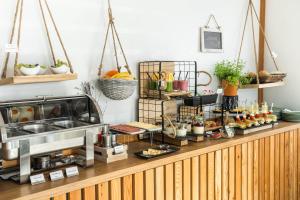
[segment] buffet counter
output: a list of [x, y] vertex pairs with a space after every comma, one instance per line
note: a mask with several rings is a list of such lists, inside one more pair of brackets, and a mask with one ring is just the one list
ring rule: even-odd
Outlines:
[[149, 143], [141, 142], [129, 143], [129, 159], [109, 164], [96, 162], [94, 166], [86, 169], [80, 169], [80, 175], [53, 182], [49, 180], [45, 183], [33, 186], [29, 184], [19, 185], [10, 181], [0, 181], [0, 199], [48, 199], [52, 198], [62, 200], [67, 199], [84, 199], [88, 200], [99, 199], [126, 200], [134, 199], [138, 200], [147, 199], [242, 199], [272, 199], [276, 196], [282, 199], [300, 199], [300, 193], [300, 154], [298, 150], [300, 146], [300, 124], [282, 122], [275, 128], [243, 136], [236, 136], [231, 139], [208, 140], [198, 143], [192, 143], [175, 153], [150, 160], [143, 160], [135, 157], [133, 153], [148, 147]]

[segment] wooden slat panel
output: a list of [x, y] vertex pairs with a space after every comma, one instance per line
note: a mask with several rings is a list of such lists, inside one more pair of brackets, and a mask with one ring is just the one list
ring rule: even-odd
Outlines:
[[274, 155], [274, 163], [275, 161], [274, 168], [275, 172], [274, 173], [274, 198], [275, 200], [279, 200], [280, 198], [280, 142], [279, 138], [280, 136], [278, 133], [276, 136], [275, 134]]
[[264, 139], [260, 139], [259, 142], [259, 199], [261, 199], [263, 200], [265, 196], [264, 189], [264, 174], [265, 170], [264, 166], [265, 162], [264, 161], [265, 152], [264, 148], [265, 150], [265, 146], [264, 143], [265, 145]]
[[215, 198], [215, 168], [215, 153], [213, 152], [209, 153], [208, 154], [208, 166], [207, 164], [208, 169], [207, 173], [208, 173], [207, 185], [208, 189], [208, 200], [214, 200]]
[[221, 200], [222, 198], [222, 152], [223, 151], [219, 150], [215, 152], [215, 200]]
[[208, 199], [207, 198], [207, 169], [208, 171], [207, 164], [207, 154], [202, 154], [204, 155], [200, 155], [200, 169], [199, 167], [200, 173], [200, 200]]
[[285, 189], [284, 185], [285, 181], [285, 134], [283, 133], [281, 134], [280, 135], [280, 200], [284, 200], [285, 198]]
[[133, 180], [132, 179], [132, 175], [128, 175], [130, 176], [126, 176], [122, 178], [122, 200], [132, 200], [133, 198], [132, 184]]
[[265, 140], [265, 153], [264, 160], [265, 158], [264, 173], [264, 187], [265, 199], [269, 199], [270, 197], [270, 137], [266, 137]]
[[110, 199], [113, 200], [121, 200], [121, 179], [119, 178], [115, 179], [114, 179], [110, 181]]
[[270, 179], [269, 181], [270, 195], [270, 199], [274, 200], [273, 199], [275, 198], [275, 180], [275, 162], [275, 136], [271, 136], [270, 139], [270, 143], [269, 160], [270, 158], [269, 167], [269, 175]]
[[179, 161], [174, 164], [174, 182], [175, 186], [174, 184], [175, 199], [177, 200], [181, 200], [183, 195], [182, 190], [182, 169], [183, 169], [182, 165], [182, 161]]
[[162, 166], [163, 167], [159, 167], [155, 169], [155, 199], [158, 200], [164, 200], [165, 195], [164, 194], [165, 189], [164, 186], [164, 167]]
[[166, 190], [165, 195], [165, 199], [168, 200], [173, 200], [174, 198], [174, 166], [173, 164], [169, 164], [165, 166], [165, 192]]
[[295, 175], [294, 173], [295, 179], [294, 186], [293, 186], [295, 189], [294, 193], [295, 199], [296, 199], [300, 198], [298, 195], [298, 181], [300, 181], [298, 178], [298, 160], [297, 162], [299, 152], [297, 151], [299, 150], [298, 147], [297, 143], [298, 141], [298, 130], [296, 130], [298, 129], [294, 130], [294, 157], [295, 169], [294, 167], [295, 172], [294, 170]]
[[53, 200], [66, 200], [67, 198], [66, 199], [66, 194], [62, 194], [64, 195], [60, 195], [53, 198]]
[[259, 198], [259, 140], [255, 140], [253, 146], [253, 199], [255, 200]]
[[248, 181], [247, 176], [248, 178], [247, 174], [248, 175], [247, 171], [248, 169], [247, 170], [248, 164], [247, 165], [248, 156], [247, 147], [247, 143], [243, 143], [241, 149], [242, 147], [242, 153], [241, 157], [242, 161], [241, 170], [242, 178], [241, 176], [242, 180], [242, 186], [241, 184], [242, 193], [242, 199], [247, 199], [248, 193], [247, 195], [248, 187]]
[[[298, 178], [297, 185], [297, 197], [299, 200], [300, 196], [300, 152], [298, 152], [297, 157], [297, 161], [298, 165], [297, 168], [297, 180]], [[298, 129], [297, 132], [297, 151], [300, 151], [300, 129]]]
[[229, 156], [229, 148], [228, 150], [227, 148], [222, 150], [222, 199], [224, 200], [228, 200], [228, 195], [229, 190], [228, 186], [229, 176], [229, 168], [228, 170], [229, 164], [228, 160]]
[[294, 157], [294, 146], [293, 148], [294, 142], [294, 133], [295, 132], [291, 131], [289, 133], [289, 172], [288, 170], [289, 176], [289, 199], [294, 200], [295, 198], [294, 194], [295, 190], [294, 185], [295, 177], [294, 170], [295, 166]]
[[241, 195], [242, 190], [241, 186], [242, 182], [241, 171], [242, 173], [241, 169], [242, 165], [241, 160], [241, 156], [242, 150], [241, 145], [237, 145], [235, 151], [235, 183], [235, 196], [237, 200], [243, 199], [242, 198], [242, 193]]
[[290, 163], [289, 158], [289, 132], [286, 132], [285, 135], [285, 140], [284, 138], [285, 144], [285, 150], [284, 161], [285, 165], [284, 178], [285, 176], [284, 184], [285, 192], [284, 199], [289, 199], [289, 161]]
[[84, 199], [87, 200], [87, 199], [90, 200], [95, 200], [96, 198], [96, 191], [95, 186], [92, 186], [84, 188]]
[[247, 199], [249, 200], [253, 200], [253, 169], [253, 149], [254, 143], [252, 142], [248, 142], [247, 156], [247, 181], [248, 179], [247, 187], [248, 185], [247, 192]]
[[106, 182], [98, 184], [98, 200], [108, 200], [109, 198], [109, 191], [108, 182]]
[[229, 150], [229, 175], [228, 179], [229, 181], [228, 185], [229, 183], [229, 188], [228, 195], [230, 200], [233, 199], [235, 199], [235, 147], [230, 147]]
[[199, 181], [200, 177], [199, 172], [199, 156], [197, 156], [192, 158], [191, 179], [191, 190], [192, 200], [199, 200]]
[[191, 198], [191, 159], [187, 159], [183, 161], [183, 199], [186, 200], [190, 200]]
[[154, 200], [155, 194], [154, 196], [155, 192], [155, 188], [154, 183], [155, 185], [154, 176], [154, 169], [150, 169], [150, 170], [145, 171], [145, 199], [148, 200]]
[[81, 190], [78, 190], [70, 192], [69, 197], [70, 200], [81, 200], [82, 198], [81, 194]]
[[133, 182], [134, 186], [133, 185], [134, 199], [137, 200], [143, 200], [144, 198], [144, 177], [143, 172], [139, 172], [139, 173], [134, 174], [134, 178]]

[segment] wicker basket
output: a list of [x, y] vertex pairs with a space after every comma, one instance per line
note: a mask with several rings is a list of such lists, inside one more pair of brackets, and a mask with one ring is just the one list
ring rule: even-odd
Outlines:
[[269, 76], [261, 76], [259, 77], [260, 81], [260, 83], [273, 83], [283, 81], [283, 79], [288, 75], [284, 73], [281, 74], [272, 74]]
[[123, 100], [128, 98], [133, 95], [134, 92], [137, 86], [138, 81], [136, 80], [132, 80], [112, 79], [99, 79], [99, 86], [104, 95], [109, 98], [115, 100]]

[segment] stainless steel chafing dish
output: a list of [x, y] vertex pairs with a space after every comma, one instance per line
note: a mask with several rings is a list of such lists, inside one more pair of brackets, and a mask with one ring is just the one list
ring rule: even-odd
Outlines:
[[94, 162], [94, 145], [97, 141], [98, 136], [104, 126], [104, 131], [108, 130], [107, 126], [102, 124], [102, 117], [100, 108], [93, 98], [84, 94], [83, 96], [53, 97], [45, 97], [27, 100], [0, 102], [0, 119], [1, 135], [0, 139], [2, 156], [4, 160], [19, 160], [20, 170], [20, 182], [22, 183], [27, 181], [31, 172], [31, 156], [72, 148], [85, 146], [86, 150], [85, 161], [85, 166], [91, 166]]

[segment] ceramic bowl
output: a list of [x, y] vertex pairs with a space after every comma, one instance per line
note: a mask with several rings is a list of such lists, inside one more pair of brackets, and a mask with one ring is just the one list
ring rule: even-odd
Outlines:
[[70, 72], [70, 68], [68, 66], [64, 65], [63, 65], [59, 67], [55, 67], [51, 66], [51, 69], [54, 74], [65, 74]]
[[49, 67], [42, 68], [44, 67], [40, 67], [40, 70], [39, 75], [43, 75], [47, 72], [48, 68]]
[[23, 75], [27, 76], [31, 76], [36, 75], [40, 73], [40, 66], [38, 65], [32, 68], [22, 67], [21, 66], [20, 70]]

